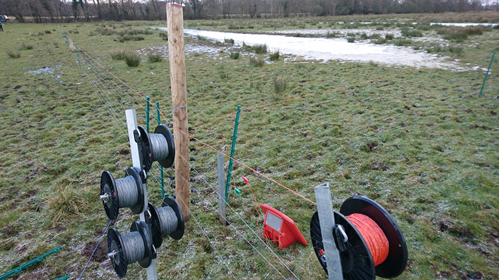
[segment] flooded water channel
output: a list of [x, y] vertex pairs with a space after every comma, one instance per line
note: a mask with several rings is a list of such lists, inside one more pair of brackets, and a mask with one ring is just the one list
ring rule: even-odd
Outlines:
[[[454, 68], [454, 66], [450, 66], [448, 62], [444, 62], [443, 58], [436, 55], [420, 51], [416, 51], [409, 47], [401, 47], [390, 45], [377, 45], [366, 42], [362, 42], [348, 43], [345, 38], [316, 38], [294, 37], [278, 35], [233, 33], [225, 32], [184, 29], [185, 35], [196, 36], [201, 36], [205, 38], [223, 42], [225, 38], [235, 40], [235, 46], [242, 46], [243, 42], [248, 45], [266, 44], [270, 51], [275, 51], [279, 50], [281, 53], [301, 56], [307, 59], [328, 60], [338, 60], [383, 63], [381, 64], [411, 66], [420, 68], [425, 67]], [[167, 28], [159, 28], [157, 29], [167, 30]]]

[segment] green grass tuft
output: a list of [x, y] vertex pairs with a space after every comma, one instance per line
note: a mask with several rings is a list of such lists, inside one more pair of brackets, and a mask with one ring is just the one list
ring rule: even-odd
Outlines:
[[164, 31], [160, 31], [159, 34], [160, 38], [163, 40], [168, 41], [168, 33]]
[[274, 92], [276, 93], [280, 93], [286, 90], [287, 82], [284, 76], [279, 76], [274, 79]]
[[238, 52], [231, 52], [230, 54], [230, 58], [236, 60], [240, 57], [240, 53]]
[[147, 54], [148, 58], [148, 61], [151, 63], [161, 62], [163, 59], [161, 55], [162, 54], [155, 54], [151, 52]]
[[20, 48], [18, 49], [23, 50], [31, 50], [33, 49], [33, 45], [28, 44], [24, 43], [22, 43]]
[[128, 52], [124, 54], [124, 58], [123, 59], [128, 66], [131, 67], [137, 67], [140, 65], [141, 59], [140, 55], [136, 53], [132, 52]]
[[21, 53], [17, 51], [13, 50], [9, 50], [5, 52], [7, 53], [7, 55], [11, 58], [16, 59], [21, 57]]
[[262, 67], [265, 63], [262, 57], [258, 56], [256, 57], [250, 57], [249, 60], [249, 64], [254, 67]]
[[279, 51], [275, 51], [277, 52], [271, 53], [269, 58], [271, 61], [275, 61], [279, 60], [280, 56], [280, 55]]
[[125, 56], [125, 52], [123, 50], [119, 50], [117, 51], [112, 51], [110, 54], [111, 58], [114, 60], [124, 60]]
[[252, 47], [252, 48], [255, 52], [257, 54], [263, 54], [267, 53], [267, 45], [265, 44], [258, 44]]

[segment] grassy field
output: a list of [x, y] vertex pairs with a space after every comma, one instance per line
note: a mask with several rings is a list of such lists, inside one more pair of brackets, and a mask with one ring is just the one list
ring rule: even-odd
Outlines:
[[[482, 97], [478, 97], [485, 73], [481, 71], [422, 70], [371, 63], [308, 61], [283, 55], [271, 62], [270, 53], [255, 55], [253, 49], [240, 49], [228, 43], [216, 43], [200, 38], [186, 38], [186, 56], [189, 122], [191, 127], [197, 127], [235, 111], [239, 104], [243, 109], [274, 102], [283, 102], [242, 112], [235, 158], [314, 201], [313, 186], [330, 181], [335, 209], [349, 196], [362, 195], [375, 200], [392, 213], [405, 235], [409, 252], [409, 263], [406, 270], [398, 279], [499, 279], [499, 125], [498, 121], [499, 63], [494, 63]], [[2, 169], [0, 184], [0, 273], [4, 273], [58, 246], [62, 246], [62, 251], [29, 268], [14, 279], [54, 279], [68, 274], [77, 279], [108, 222], [98, 197], [101, 172], [107, 169], [118, 179], [131, 164], [124, 114], [124, 108], [135, 107], [141, 126], [145, 119], [143, 99], [100, 68], [97, 61], [141, 94], [160, 104], [162, 113], [167, 116], [171, 113], [171, 96], [165, 35], [147, 27], [165, 25], [159, 22], [113, 22], [58, 25], [80, 49], [81, 71], [76, 53], [69, 50], [66, 40], [54, 25], [8, 24], [1, 35], [0, 116], [0, 162]], [[241, 196], [230, 193], [228, 210], [231, 226], [223, 227], [217, 222], [216, 153], [206, 146], [191, 152], [193, 172], [191, 218], [181, 241], [166, 240], [158, 251], [157, 267], [160, 279], [230, 279], [232, 273], [239, 279], [273, 279], [281, 277], [269, 262], [286, 277], [293, 276], [276, 257], [277, 256], [301, 279], [327, 279], [310, 246], [296, 244], [272, 254], [255, 236], [259, 219], [251, 192], [240, 177], [247, 176], [258, 202], [272, 206], [292, 218], [310, 243], [309, 222], [317, 207], [236, 163], [231, 186], [242, 191]], [[464, 45], [461, 54], [447, 53], [453, 59], [470, 59], [457, 64], [472, 63], [486, 69], [499, 39], [499, 29], [492, 29], [461, 41], [481, 40], [479, 47]], [[228, 154], [235, 119], [231, 116], [193, 130], [193, 136]], [[107, 247], [105, 238], [83, 275], [84, 279], [117, 279], [106, 257]], [[124, 234], [138, 217], [123, 208], [118, 220], [111, 225]], [[148, 184], [150, 201], [160, 205], [160, 189], [155, 179]], [[145, 271], [136, 263], [128, 268], [127, 279], [145, 278]], [[140, 55], [139, 66], [130, 67], [120, 59], [126, 56], [133, 62], [132, 52]], [[186, 27], [206, 28], [211, 21], [186, 21]], [[416, 18], [393, 16], [393, 21], [420, 21]], [[482, 20], [497, 21], [497, 17], [482, 14]], [[284, 100], [317, 92], [321, 93], [288, 101]], [[370, 21], [372, 17], [356, 17], [356, 21]], [[373, 82], [348, 86], [376, 78], [384, 78]], [[191, 147], [203, 145], [193, 141]], [[217, 21], [230, 26], [230, 21]]]

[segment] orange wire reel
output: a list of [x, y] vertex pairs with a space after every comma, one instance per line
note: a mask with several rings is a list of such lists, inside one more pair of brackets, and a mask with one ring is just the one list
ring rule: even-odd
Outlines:
[[[378, 276], [384, 278], [393, 278], [399, 276], [405, 269], [408, 258], [407, 248], [402, 232], [390, 214], [382, 207], [372, 200], [362, 197], [353, 197], [346, 200], [342, 205], [339, 212], [333, 210], [335, 225], [332, 229], [334, 242], [338, 251], [343, 275], [343, 279], [353, 280], [374, 279]], [[310, 229], [312, 244], [316, 255], [324, 271], [328, 274], [327, 262], [321, 230], [321, 226], [318, 212], [315, 212], [311, 220]]]

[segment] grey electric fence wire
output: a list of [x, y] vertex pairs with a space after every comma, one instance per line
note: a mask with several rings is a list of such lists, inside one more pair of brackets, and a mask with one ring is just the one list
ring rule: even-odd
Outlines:
[[[91, 61], [85, 61], [93, 66], [88, 68], [89, 71], [92, 70], [94, 74], [97, 78], [97, 80], [102, 80], [101, 84], [102, 84], [104, 88], [104, 84], [106, 79], [102, 76], [104, 76], [102, 71], [100, 74], [97, 70], [93, 69], [95, 68], [99, 69], [93, 65]], [[119, 99], [123, 99], [120, 94], [116, 91], [114, 87], [110, 85], [107, 85], [107, 87], [111, 90], [113, 90], [116, 95], [117, 96], [113, 99], [117, 101], [115, 102], [120, 105], [123, 110], [123, 111], [127, 109], [123, 106], [122, 102], [119, 101]], [[114, 97], [111, 93], [109, 90], [109, 96]], [[106, 77], [108, 81], [110, 79]]]
[[[221, 196], [224, 202], [236, 215], [240, 220], [244, 222], [244, 223], [258, 238], [273, 254], [287, 269], [296, 279], [299, 279], [291, 270], [275, 253], [268, 245], [268, 244], [261, 239], [259, 235], [260, 234], [255, 233], [254, 231], [240, 215], [231, 207], [225, 199], [223, 195]], [[212, 190], [220, 196], [220, 195], [216, 189], [208, 183], [203, 175], [202, 175], [194, 168], [193, 170], [199, 175]], [[190, 165], [188, 161], [181, 155], [179, 156]]]
[[112, 221], [109, 221], [109, 222], [106, 228], [103, 233], [103, 234], [99, 240], [92, 253], [84, 268], [79, 277], [78, 280], [80, 280], [84, 272], [93, 256], [101, 241], [107, 232], [107, 230], [109, 227]]
[[163, 236], [167, 236], [171, 233], [177, 228], [178, 222], [175, 212], [171, 207], [162, 207], [157, 209], [159, 216], [160, 220], [167, 221], [173, 221], [175, 222], [167, 223], [162, 223], [162, 225], [161, 232]]
[[132, 176], [127, 176], [124, 178], [115, 179], [116, 190], [119, 195], [119, 208], [123, 208], [130, 207], [134, 206], [137, 202], [139, 196], [138, 193], [135, 180]]
[[[254, 246], [251, 243], [244, 235], [239, 232], [235, 226], [224, 218], [231, 227], [254, 249], [283, 279], [287, 279], [286, 278], [269, 260]], [[234, 212], [246, 225], [252, 231], [254, 235], [258, 237], [262, 243], [266, 245], [269, 250], [272, 251], [259, 236], [259, 235], [254, 232], [249, 226], [229, 205], [225, 202]], [[175, 173], [186, 182], [195, 190], [200, 194], [200, 193], [197, 189], [178, 173]], [[299, 280], [299, 279], [283, 262], [283, 264], [290, 272], [294, 276]], [[210, 205], [211, 207], [215, 209], [215, 212], [220, 214], [216, 209], [215, 207]], [[282, 263], [282, 261], [278, 256], [274, 254]]]
[[115, 114], [117, 113], [113, 113], [112, 110], [113, 110], [112, 106], [105, 98], [100, 92], [100, 90], [92, 83], [91, 83], [94, 88], [94, 90], [97, 94], [104, 104], [107, 110], [113, 121], [125, 139], [126, 139], [126, 135], [123, 130], [123, 129], [118, 123]]
[[[108, 84], [107, 87], [104, 85], [105, 81], [105, 78], [104, 78], [102, 73], [97, 72], [96, 68], [98, 69], [92, 62], [85, 59], [84, 62], [87, 67], [88, 73], [92, 72], [95, 81], [100, 83], [102, 87], [103, 90], [106, 91], [105, 88], [108, 88], [107, 92], [110, 97], [114, 97], [114, 101], [115, 99], [116, 103], [122, 107], [123, 111], [126, 109], [123, 105], [119, 100], [119, 99], [123, 99], [116, 91], [113, 86], [112, 86]], [[112, 95], [111, 91], [108, 90], [113, 90], [116, 96], [116, 97]], [[106, 77], [108, 81], [110, 79]]]
[[[119, 110], [115, 110], [111, 102], [108, 101], [101, 92], [99, 88], [97, 86], [93, 81], [90, 81], [90, 83], [94, 89], [94, 90], [101, 99], [113, 120], [113, 121], [117, 127], [120, 131], [122, 135], [126, 138], [126, 135], [122, 126], [119, 125], [119, 122], [116, 116], [119, 113], [115, 113]], [[88, 71], [86, 72], [88, 76], [92, 76], [91, 72], [90, 71], [87, 67], [83, 67], [82, 69], [86, 69]], [[102, 83], [100, 85], [102, 86], [101, 91], [106, 92]], [[99, 78], [95, 78], [97, 79], [94, 79], [95, 83], [99, 82]]]
[[[286, 278], [265, 258], [261, 253], [261, 252], [256, 249], [234, 226], [232, 226], [243, 238], [248, 244], [259, 253], [261, 257], [265, 259], [274, 269], [277, 272], [284, 278]], [[104, 80], [104, 78], [102, 78], [102, 75], [98, 73], [90, 67], [87, 67], [88, 73], [90, 77], [90, 73], [91, 73], [99, 78], [95, 78], [95, 81]], [[138, 258], [138, 255], [140, 255], [140, 249], [138, 248], [129, 248], [129, 251], [136, 252], [130, 256], [130, 261], [133, 262], [132, 260]], [[131, 95], [124, 90], [123, 89], [120, 85], [116, 84], [113, 79], [109, 78], [107, 79], [111, 80], [117, 86], [122, 89], [123, 92], [127, 95], [129, 96]], [[113, 88], [115, 87], [110, 86], [109, 88], [113, 90], [116, 95], [122, 99], [122, 96]], [[246, 225], [247, 226], [251, 229], [243, 219], [239, 216], [235, 210], [231, 208], [231, 209]], [[197, 220], [193, 214], [193, 217], [198, 225], [203, 231], [203, 234], [205, 230], [202, 228], [201, 224]], [[228, 268], [231, 273], [233, 277], [237, 279], [234, 274], [230, 269], [224, 261], [225, 266]], [[106, 98], [102, 95], [100, 97], [105, 100], [106, 100], [106, 102], [110, 104], [109, 106], [112, 106], [111, 103], [107, 101]], [[120, 104], [123, 107], [120, 101], [115, 98], [116, 103]], [[205, 233], [206, 238], [209, 240], [211, 246], [212, 242]], [[112, 96], [110, 91], [108, 91], [108, 94], [111, 98]], [[96, 92], [100, 92], [96, 89], [98, 88], [94, 85], [93, 85], [96, 90]], [[101, 82], [100, 81], [100, 85], [104, 87], [103, 83]], [[208, 184], [203, 176], [203, 178], [207, 184], [211, 187], [212, 186]], [[169, 229], [163, 229], [166, 231], [172, 231]], [[294, 276], [294, 273], [288, 268], [288, 269]], [[191, 188], [192, 186], [199, 194], [199, 190], [198, 192], [191, 184]], [[155, 180], [159, 182], [160, 181], [153, 177]], [[159, 139], [154, 139], [159, 141], [161, 140]], [[130, 242], [133, 244], [135, 244], [134, 242]], [[114, 114], [111, 113], [112, 117]], [[181, 178], [185, 180], [186, 182], [185, 178]], [[185, 202], [181, 201], [183, 202], [185, 206]], [[167, 215], [169, 214], [165, 213], [163, 213]], [[253, 233], [255, 232], [252, 229]], [[255, 234], [257, 237], [259, 236]], [[263, 241], [261, 242], [265, 244]], [[88, 63], [86, 60], [85, 63], [86, 61], [88, 65]], [[139, 243], [135, 243], [137, 244], [139, 244]], [[215, 250], [217, 249], [215, 248], [214, 248]], [[196, 172], [199, 174], [197, 171]], [[107, 227], [106, 230], [107, 232]]]
[[151, 154], [152, 154], [152, 161], [157, 161], [161, 159], [163, 159], [167, 157], [169, 152], [168, 150], [168, 146], [166, 138], [161, 134], [151, 134], [149, 135], [151, 143], [150, 144], [153, 149], [154, 149]]
[[122, 244], [125, 254], [127, 263], [130, 264], [134, 263], [139, 260], [144, 256], [145, 250], [144, 243], [141, 234], [137, 231], [133, 231], [125, 234], [121, 234], [122, 241], [121, 246]]
[[[108, 79], [112, 82], [119, 88], [129, 97], [133, 100], [135, 101], [133, 102], [138, 104], [143, 100], [139, 100], [135, 99], [135, 95], [132, 95], [128, 92], [123, 89], [122, 85], [118, 85], [113, 78], [110, 78], [101, 70], [103, 74], [105, 74]], [[84, 51], [82, 49], [83, 54], [98, 64], [102, 68], [104, 68], [89, 55]], [[123, 84], [124, 84], [123, 81], [119, 81]], [[124, 85], [128, 87], [130, 86], [126, 85]], [[107, 68], [106, 71], [108, 71]], [[155, 107], [154, 104], [153, 107]]]

